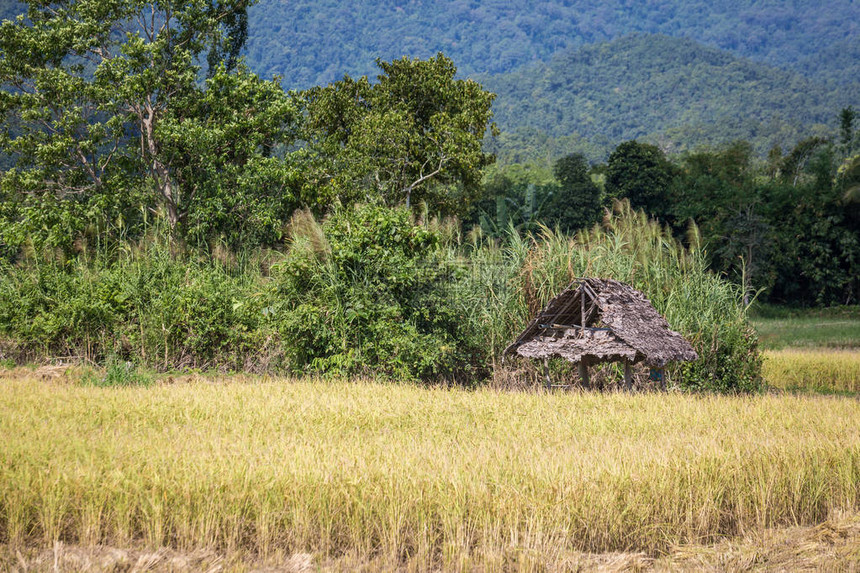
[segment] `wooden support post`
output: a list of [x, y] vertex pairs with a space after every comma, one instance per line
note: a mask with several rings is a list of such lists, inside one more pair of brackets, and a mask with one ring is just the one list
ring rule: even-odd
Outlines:
[[665, 368], [659, 368], [658, 370], [660, 377], [660, 387], [662, 391], [666, 391], [667, 389], [667, 384], [666, 379]]
[[543, 361], [543, 365], [545, 380], [545, 386], [548, 391], [551, 387], [551, 380], [549, 371], [548, 360], [546, 357]]
[[578, 371], [581, 382], [584, 387], [589, 387], [590, 385], [588, 368], [586, 364], [581, 360], [578, 364]]
[[582, 327], [580, 330], [580, 337], [584, 339], [584, 334], [586, 325], [585, 308], [585, 290], [581, 288], [580, 293], [581, 305], [580, 326]]
[[633, 384], [632, 375], [632, 370], [631, 365], [629, 361], [625, 361], [624, 376], [624, 389], [628, 392], [632, 391], [632, 382]]

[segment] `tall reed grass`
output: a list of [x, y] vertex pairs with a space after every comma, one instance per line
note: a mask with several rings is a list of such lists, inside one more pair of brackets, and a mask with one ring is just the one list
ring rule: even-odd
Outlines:
[[754, 391], [762, 388], [761, 363], [755, 331], [749, 325], [740, 288], [707, 271], [705, 253], [699, 249], [695, 227], [691, 228], [691, 247], [687, 248], [667, 230], [641, 212], [632, 211], [628, 202], [617, 202], [614, 213], [607, 213], [602, 224], [571, 237], [546, 228], [536, 237], [523, 237], [513, 232], [505, 249], [485, 248], [471, 255], [488, 267], [494, 260], [510, 268], [509, 287], [501, 297], [480, 288], [481, 276], [476, 288], [466, 289], [471, 296], [461, 301], [468, 308], [463, 313], [476, 324], [472, 332], [490, 342], [492, 356], [497, 356], [534, 314], [577, 277], [592, 276], [615, 279], [629, 284], [642, 291], [666, 318], [672, 328], [681, 332], [694, 346], [701, 357], [695, 363], [670, 367], [670, 376], [684, 388], [726, 391]]
[[24, 378], [0, 379], [0, 542], [18, 544], [55, 542], [249, 551], [258, 554], [310, 552], [319, 560], [347, 556], [416, 569], [541, 568], [569, 550], [659, 552], [679, 542], [709, 542], [720, 536], [753, 532], [765, 527], [822, 522], [831, 511], [860, 509], [860, 403], [852, 399], [762, 395], [745, 397], [662, 395], [504, 393], [313, 380], [223, 384], [199, 383], [143, 388], [102, 388]]

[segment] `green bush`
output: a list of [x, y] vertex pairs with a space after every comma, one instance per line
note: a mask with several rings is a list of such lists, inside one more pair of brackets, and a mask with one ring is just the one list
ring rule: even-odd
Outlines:
[[0, 271], [0, 335], [14, 341], [13, 358], [23, 361], [49, 356], [75, 357], [102, 364], [111, 356], [164, 370], [177, 368], [266, 369], [277, 366], [274, 332], [266, 327], [263, 276], [248, 267], [235, 272], [215, 261], [201, 262], [189, 257], [172, 257], [164, 242], [156, 241], [136, 246], [112, 260], [87, 261], [82, 258], [70, 263], [37, 261], [15, 266], [5, 264]]
[[463, 339], [464, 334], [447, 286], [455, 279], [456, 267], [447, 263], [439, 232], [413, 222], [407, 210], [370, 206], [361, 206], [337, 212], [320, 227], [306, 213], [293, 219], [293, 245], [284, 261], [275, 266], [276, 321], [293, 370], [332, 373], [340, 375], [377, 375], [408, 380], [473, 379], [482, 369], [478, 355]]

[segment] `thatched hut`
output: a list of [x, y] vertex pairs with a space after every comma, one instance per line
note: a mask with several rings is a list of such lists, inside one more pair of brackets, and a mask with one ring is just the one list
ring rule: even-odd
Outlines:
[[675, 361], [692, 361], [698, 358], [697, 353], [684, 337], [671, 329], [666, 321], [643, 294], [624, 283], [610, 279], [582, 278], [575, 281], [546, 305], [512, 344], [505, 349], [504, 355], [515, 354], [526, 358], [547, 360], [553, 357], [559, 357], [577, 365], [583, 382], [588, 385], [588, 366], [608, 362], [623, 362], [625, 366], [625, 387], [632, 387], [632, 365], [642, 363], [652, 369], [652, 378], [665, 385], [664, 369], [667, 363]]

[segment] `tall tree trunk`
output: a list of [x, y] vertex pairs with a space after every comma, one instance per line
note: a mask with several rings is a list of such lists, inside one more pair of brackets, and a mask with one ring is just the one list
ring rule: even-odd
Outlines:
[[178, 204], [168, 166], [158, 158], [158, 144], [155, 134], [156, 111], [150, 102], [146, 102], [143, 106], [137, 109], [141, 130], [141, 148], [144, 157], [149, 158], [149, 171], [161, 200], [166, 208], [172, 241], [180, 219]]

